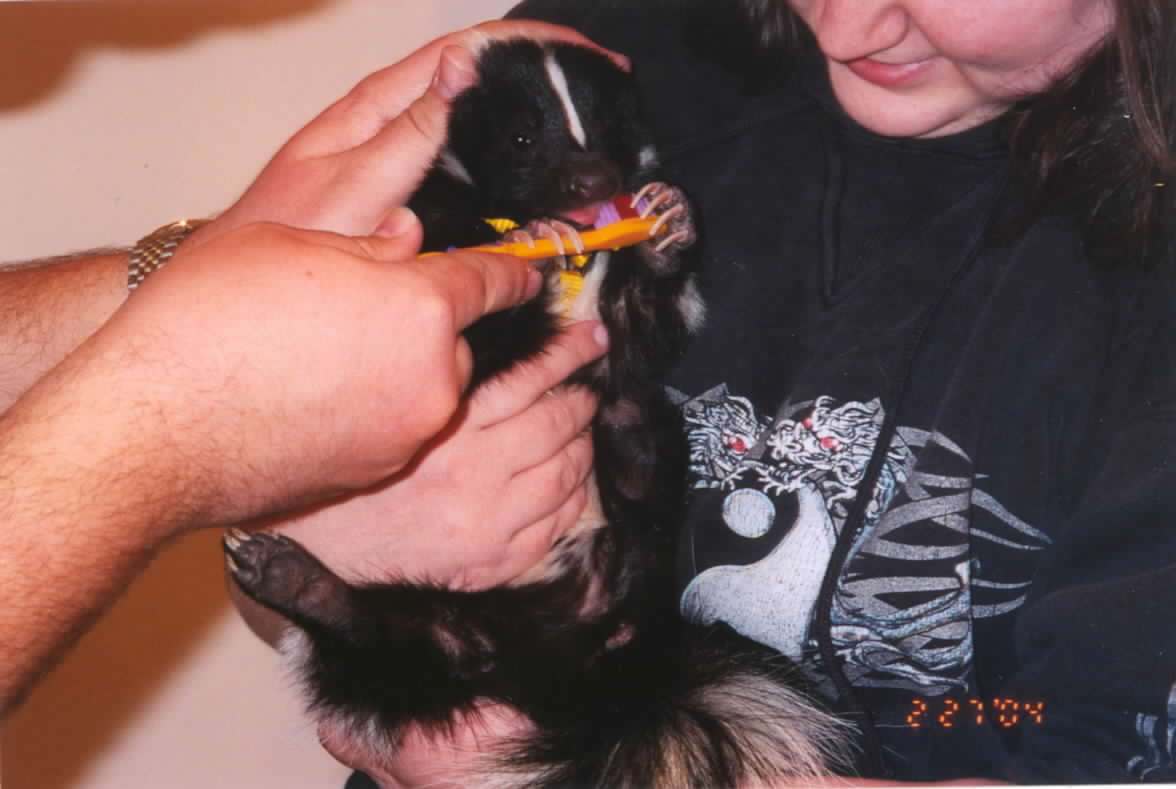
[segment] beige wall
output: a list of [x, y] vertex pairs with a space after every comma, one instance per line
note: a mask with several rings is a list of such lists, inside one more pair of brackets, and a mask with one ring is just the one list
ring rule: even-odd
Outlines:
[[[111, 244], [123, 245], [172, 218], [207, 214], [227, 205], [289, 134], [363, 76], [438, 33], [504, 12], [511, 0], [157, 0], [22, 3], [0, 1], [0, 261], [10, 261]], [[216, 535], [204, 533], [170, 549], [3, 729], [3, 789], [189, 789], [223, 786], [256, 789], [340, 787], [345, 771], [323, 754], [274, 658], [227, 610]]]

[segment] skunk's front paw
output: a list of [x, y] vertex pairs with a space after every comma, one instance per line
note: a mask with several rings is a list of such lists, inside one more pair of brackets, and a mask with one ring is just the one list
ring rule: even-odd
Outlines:
[[584, 245], [578, 230], [569, 223], [555, 219], [537, 219], [529, 222], [523, 227], [508, 232], [502, 239], [509, 243], [523, 243], [533, 248], [537, 239], [546, 239], [552, 242], [558, 253], [556, 260], [561, 269], [568, 270], [571, 266], [567, 258], [572, 255], [584, 254]]
[[657, 219], [651, 233], [655, 252], [675, 252], [686, 248], [695, 242], [697, 235], [689, 203], [684, 193], [679, 189], [661, 182], [651, 182], [638, 191], [633, 200], [633, 204], [643, 219], [656, 215]]
[[350, 591], [346, 584], [295, 541], [282, 536], [261, 532], [250, 534], [238, 529], [230, 529], [223, 539], [226, 563], [231, 575], [245, 593], [258, 602], [283, 614], [297, 622], [336, 623], [349, 612]]

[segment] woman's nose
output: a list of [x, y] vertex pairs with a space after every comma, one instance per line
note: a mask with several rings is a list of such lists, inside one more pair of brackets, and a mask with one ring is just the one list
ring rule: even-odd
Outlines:
[[905, 0], [794, 0], [793, 7], [810, 27], [823, 53], [831, 59], [846, 62], [873, 55], [895, 46], [907, 36], [911, 22]]

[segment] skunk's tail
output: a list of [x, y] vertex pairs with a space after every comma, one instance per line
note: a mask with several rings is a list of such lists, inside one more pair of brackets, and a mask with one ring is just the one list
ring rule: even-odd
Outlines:
[[778, 778], [828, 775], [850, 767], [853, 727], [818, 707], [801, 689], [796, 667], [777, 653], [743, 638], [724, 625], [675, 625], [666, 633], [648, 633], [608, 655], [600, 682], [568, 691], [568, 705], [559, 720], [536, 720], [536, 730], [488, 769], [484, 786], [506, 787], [642, 789], [711, 789], [769, 782]]

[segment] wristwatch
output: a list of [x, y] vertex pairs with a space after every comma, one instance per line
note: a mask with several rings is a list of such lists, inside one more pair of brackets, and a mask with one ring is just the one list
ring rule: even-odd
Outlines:
[[183, 241], [198, 228], [210, 220], [204, 219], [184, 219], [167, 224], [155, 230], [138, 241], [131, 250], [128, 266], [127, 288], [131, 291], [135, 290], [148, 276], [163, 267]]

